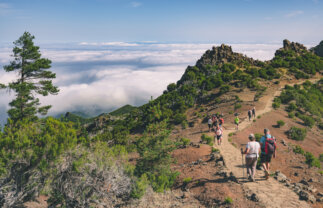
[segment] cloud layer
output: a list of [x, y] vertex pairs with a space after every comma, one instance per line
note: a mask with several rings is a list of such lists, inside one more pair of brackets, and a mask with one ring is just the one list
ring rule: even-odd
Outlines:
[[[194, 65], [196, 62], [206, 50], [217, 44], [168, 44], [151, 42], [129, 43], [119, 42], [89, 43], [84, 42], [77, 44], [54, 45], [46, 45], [41, 47], [42, 56], [51, 59], [53, 63], [51, 70], [56, 73], [57, 77], [54, 82], [60, 89], [60, 93], [56, 96], [49, 96], [40, 99], [43, 104], [49, 104], [54, 105], [50, 111], [50, 115], [55, 115], [69, 111], [84, 111], [92, 115], [113, 110], [126, 104], [137, 105], [141, 105], [148, 101], [151, 96], [156, 97], [160, 95], [166, 88], [168, 84], [179, 80], [188, 65]], [[234, 51], [240, 52], [256, 59], [264, 60], [268, 60], [272, 58], [275, 51], [282, 45], [274, 44], [231, 44]], [[5, 117], [5, 113], [8, 108], [8, 102], [12, 99], [13, 95], [8, 96], [3, 90], [0, 95], [0, 115], [3, 123]], [[0, 67], [10, 62], [11, 48], [0, 48]], [[15, 73], [6, 73], [0, 69], [0, 83], [7, 83], [15, 78]]]

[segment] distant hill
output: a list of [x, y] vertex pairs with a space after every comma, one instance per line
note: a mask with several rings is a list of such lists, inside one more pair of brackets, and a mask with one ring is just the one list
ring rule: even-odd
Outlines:
[[312, 51], [317, 55], [321, 57], [323, 57], [323, 41], [322, 41], [318, 44], [320, 45], [314, 46], [316, 47], [311, 48], [311, 52]]
[[110, 115], [115, 116], [119, 116], [130, 113], [132, 111], [137, 108], [135, 107], [130, 105], [126, 105], [116, 110], [109, 113]]
[[64, 115], [65, 116], [61, 118], [61, 120], [66, 121], [71, 121], [76, 123], [79, 122], [82, 124], [88, 123], [93, 121], [93, 118], [86, 118], [75, 113], [68, 112]]

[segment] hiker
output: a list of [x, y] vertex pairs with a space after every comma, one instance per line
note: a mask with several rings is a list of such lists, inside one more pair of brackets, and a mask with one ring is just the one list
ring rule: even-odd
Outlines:
[[265, 173], [265, 178], [267, 179], [269, 178], [269, 174], [271, 158], [274, 157], [275, 159], [276, 155], [276, 143], [275, 139], [270, 133], [269, 129], [265, 128], [267, 129], [264, 129], [264, 136], [262, 136], [260, 140], [261, 150], [261, 158], [260, 156], [262, 166], [263, 166]]
[[256, 117], [256, 111], [254, 106], [252, 110], [252, 114], [255, 120]]
[[223, 127], [224, 121], [223, 117], [221, 116], [219, 120], [219, 126], [222, 127]]
[[212, 117], [209, 117], [208, 121], [209, 133], [211, 130], [213, 122], [211, 118]]
[[248, 114], [249, 121], [251, 121], [252, 114], [252, 110], [250, 110], [249, 109]]
[[216, 127], [218, 124], [218, 120], [216, 116], [214, 116], [213, 125], [213, 127]]
[[221, 127], [218, 125], [217, 124], [215, 131], [215, 136], [217, 140], [217, 144], [220, 145], [221, 145], [222, 141], [222, 137], [223, 131], [222, 127]]
[[260, 151], [261, 151], [260, 145], [256, 140], [255, 142], [255, 138], [254, 134], [250, 134], [249, 137], [250, 142], [247, 143], [246, 148], [244, 152], [242, 152], [242, 154], [246, 154], [246, 156], [245, 158], [247, 171], [248, 179], [253, 182], [255, 181], [255, 178], [256, 166]]
[[236, 126], [236, 130], [238, 130], [239, 124], [239, 117], [237, 115], [236, 118], [235, 117], [234, 122]]

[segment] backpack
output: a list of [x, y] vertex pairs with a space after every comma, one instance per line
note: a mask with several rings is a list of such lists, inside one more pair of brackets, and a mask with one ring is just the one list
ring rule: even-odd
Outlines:
[[248, 112], [248, 115], [250, 118], [252, 113], [250, 109]]
[[224, 119], [222, 118], [220, 118], [220, 124], [222, 125], [224, 123]]
[[276, 145], [275, 138], [273, 137], [269, 138], [266, 138], [265, 145], [265, 153], [268, 155], [270, 155], [274, 153], [276, 148]]

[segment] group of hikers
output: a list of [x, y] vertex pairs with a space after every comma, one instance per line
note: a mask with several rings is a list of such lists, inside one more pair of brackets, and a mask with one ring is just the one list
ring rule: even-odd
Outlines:
[[222, 141], [223, 133], [223, 126], [224, 122], [223, 115], [215, 114], [211, 116], [213, 117], [209, 117], [208, 122], [209, 132], [213, 129], [215, 133], [215, 137], [218, 145], [221, 145]]
[[[269, 129], [265, 128], [264, 131], [264, 135], [261, 137], [259, 143], [256, 139], [254, 134], [249, 135], [249, 140], [244, 151], [241, 147], [241, 154], [245, 155], [245, 160], [247, 171], [248, 181], [255, 181], [255, 177], [257, 162], [260, 154], [260, 162], [265, 172], [265, 178], [268, 179], [269, 177], [269, 172], [271, 159], [276, 157], [276, 139], [270, 133]], [[208, 122], [209, 132], [213, 130], [215, 134], [215, 138], [219, 146], [222, 142], [223, 132], [223, 125], [224, 123], [223, 114], [219, 115], [220, 114], [215, 114], [208, 117]], [[254, 106], [253, 108], [248, 111], [249, 122], [253, 116], [254, 119], [256, 116], [256, 110]], [[236, 126], [236, 130], [238, 130], [240, 119], [239, 121], [238, 113], [235, 116], [234, 122]]]
[[250, 122], [251, 120], [252, 116], [255, 120], [256, 115], [256, 111], [254, 106], [253, 108], [248, 111], [248, 117]]
[[260, 162], [265, 172], [265, 178], [267, 179], [269, 178], [269, 174], [271, 158], [275, 158], [276, 156], [276, 141], [275, 137], [271, 135], [269, 129], [265, 128], [267, 129], [264, 129], [264, 137], [263, 135], [258, 143], [256, 140], [254, 134], [250, 134], [249, 136], [249, 140], [244, 151], [241, 147], [241, 154], [245, 154], [246, 155], [245, 159], [246, 163], [247, 173], [248, 179], [251, 181], [255, 181], [256, 166], [260, 153]]

